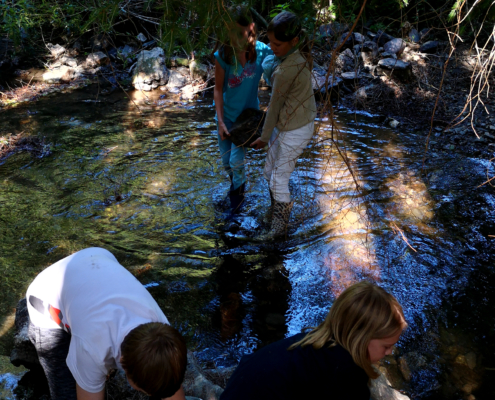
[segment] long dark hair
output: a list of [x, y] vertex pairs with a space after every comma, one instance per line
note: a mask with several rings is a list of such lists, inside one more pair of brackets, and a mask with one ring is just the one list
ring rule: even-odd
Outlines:
[[[232, 21], [244, 27], [246, 27], [253, 23], [253, 19], [248, 8], [244, 6], [234, 6], [229, 9], [229, 15]], [[220, 56], [228, 65], [235, 65], [236, 52], [231, 43], [230, 42], [230, 37], [226, 36], [229, 38], [223, 43], [218, 39], [212, 54], [218, 49]], [[250, 31], [247, 41], [246, 51], [247, 55], [247, 60], [251, 62], [255, 62], [257, 57], [256, 50], [256, 28]]]
[[300, 41], [299, 50], [309, 63], [312, 64], [311, 47], [307, 37], [307, 33], [302, 27], [301, 21], [294, 13], [286, 11], [282, 11], [268, 24], [267, 33], [273, 33], [276, 39], [282, 42], [289, 42], [298, 36]]

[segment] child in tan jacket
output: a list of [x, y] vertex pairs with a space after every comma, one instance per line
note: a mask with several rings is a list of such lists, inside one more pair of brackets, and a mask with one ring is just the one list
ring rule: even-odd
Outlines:
[[293, 203], [290, 196], [289, 187], [289, 179], [295, 168], [296, 161], [313, 136], [316, 113], [316, 105], [311, 82], [311, 61], [303, 55], [305, 46], [301, 39], [302, 33], [301, 25], [297, 16], [293, 13], [284, 11], [276, 16], [269, 24], [267, 34], [270, 41], [270, 46], [275, 56], [268, 56], [263, 63], [265, 78], [272, 86], [272, 95], [269, 105], [261, 137], [251, 144], [252, 148], [261, 149], [269, 145], [264, 171], [264, 177], [269, 183], [272, 213], [271, 228], [268, 234], [263, 236], [264, 240], [285, 235]]

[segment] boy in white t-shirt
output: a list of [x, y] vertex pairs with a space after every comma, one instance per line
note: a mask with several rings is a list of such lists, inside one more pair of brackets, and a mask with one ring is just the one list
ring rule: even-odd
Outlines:
[[29, 336], [36, 348], [40, 361], [48, 380], [52, 400], [103, 400], [105, 384], [108, 373], [113, 369], [123, 369], [131, 386], [157, 399], [186, 399], [182, 387], [187, 360], [187, 352], [184, 339], [179, 332], [169, 325], [168, 320], [150, 294], [132, 274], [119, 264], [116, 258], [107, 250], [100, 248], [88, 248], [63, 259], [42, 271], [29, 286], [26, 296], [30, 321]]

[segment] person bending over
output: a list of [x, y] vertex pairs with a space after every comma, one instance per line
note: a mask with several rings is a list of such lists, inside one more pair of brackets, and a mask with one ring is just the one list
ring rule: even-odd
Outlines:
[[400, 305], [394, 297], [378, 286], [363, 281], [348, 288], [336, 299], [324, 321], [317, 327], [306, 333], [301, 333], [268, 345], [250, 355], [244, 356], [228, 382], [219, 400], [293, 400], [327, 398], [336, 399], [370, 400], [370, 392], [368, 386], [369, 380], [377, 378], [378, 374], [371, 366], [390, 353], [407, 325]]
[[138, 280], [118, 262], [113, 254], [103, 248], [89, 248], [66, 257], [42, 271], [29, 286], [26, 296], [30, 321], [28, 335], [36, 350], [48, 381], [52, 400], [103, 400], [106, 379], [112, 369], [121, 369], [125, 371], [129, 384], [134, 388], [156, 399], [184, 400], [185, 396], [181, 385], [184, 378], [187, 360], [187, 351], [184, 339], [178, 331], [172, 327], [154, 299]]

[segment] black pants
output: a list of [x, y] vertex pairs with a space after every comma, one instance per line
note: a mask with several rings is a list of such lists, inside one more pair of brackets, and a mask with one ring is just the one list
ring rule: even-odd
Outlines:
[[71, 335], [62, 329], [51, 329], [39, 328], [29, 322], [28, 337], [35, 347], [42, 367], [48, 380], [51, 398], [53, 400], [77, 400], [76, 387], [76, 382], [67, 366], [66, 361], [70, 345]]

